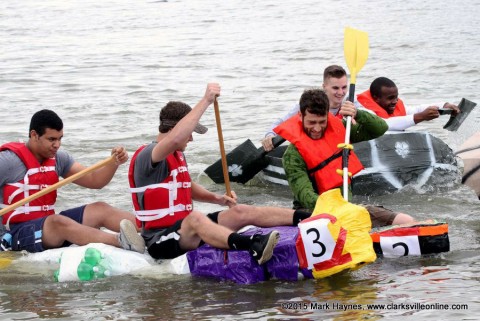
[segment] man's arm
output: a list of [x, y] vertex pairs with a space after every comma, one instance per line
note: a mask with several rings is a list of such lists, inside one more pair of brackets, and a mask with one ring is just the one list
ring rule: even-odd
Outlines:
[[220, 86], [216, 83], [208, 83], [204, 96], [190, 112], [178, 122], [175, 126], [155, 147], [152, 152], [152, 163], [156, 163], [166, 158], [170, 154], [177, 150], [182, 148], [189, 139], [203, 114], [208, 106], [212, 104], [216, 96], [220, 96]]
[[[406, 107], [407, 115], [413, 115], [413, 120], [416, 125], [421, 122], [426, 121], [432, 120], [437, 118], [440, 116], [439, 109], [441, 104], [437, 104], [435, 105], [425, 106], [423, 105], [415, 107]], [[444, 109], [452, 109], [452, 115], [457, 115], [460, 111], [457, 105], [446, 102], [443, 106]]]
[[287, 113], [286, 113], [281, 117], [278, 118], [274, 121], [265, 135], [265, 137], [261, 142], [263, 147], [267, 152], [273, 150], [274, 146], [273, 145], [272, 139], [276, 136], [276, 133], [272, 130], [276, 127], [283, 122], [287, 120], [298, 113], [300, 109], [299, 105], [297, 103], [296, 105], [289, 109]]
[[199, 184], [192, 182], [192, 199], [196, 201], [215, 204], [221, 205], [225, 205], [231, 207], [236, 205], [237, 195], [232, 191], [232, 198], [227, 195], [222, 195], [211, 192]]
[[[74, 181], [74, 183], [83, 187], [94, 189], [101, 189], [109, 183], [113, 177], [119, 165], [123, 164], [128, 161], [128, 153], [124, 147], [116, 147], [112, 149], [112, 155], [115, 155], [116, 163], [111, 163]], [[75, 161], [73, 164], [64, 176], [66, 178], [71, 176], [81, 171], [87, 167]]]
[[373, 139], [381, 136], [388, 130], [388, 126], [384, 119], [381, 118], [374, 114], [361, 110], [357, 110], [356, 117], [355, 115], [356, 124], [352, 125], [351, 130], [350, 138], [352, 143], [354, 143]]
[[414, 120], [414, 115], [412, 114], [413, 115], [399, 116], [395, 117], [391, 117], [385, 120], [387, 124], [390, 131], [403, 131], [408, 128], [413, 126], [416, 124]]
[[282, 161], [283, 165], [289, 185], [294, 195], [294, 199], [300, 203], [302, 207], [312, 210], [314, 210], [318, 195], [315, 191], [307, 173], [307, 168], [305, 163], [295, 146], [291, 144], [287, 148], [283, 156]]

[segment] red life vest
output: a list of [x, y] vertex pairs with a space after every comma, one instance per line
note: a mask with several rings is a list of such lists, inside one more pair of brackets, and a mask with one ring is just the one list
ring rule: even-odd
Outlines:
[[[55, 169], [56, 162], [55, 158], [46, 159], [41, 165], [30, 150], [26, 147], [24, 143], [7, 143], [0, 147], [0, 151], [7, 150], [14, 152], [25, 165], [27, 170], [23, 179], [16, 183], [7, 183], [3, 188], [3, 194], [4, 206], [8, 206], [28, 197], [38, 191], [56, 183], [59, 181], [58, 175]], [[54, 206], [57, 194], [55, 190], [32, 201], [4, 215], [2, 219], [3, 224], [9, 229], [9, 223], [18, 223], [36, 219], [54, 214]]]
[[[168, 175], [164, 181], [158, 183], [140, 187], [137, 187], [134, 180], [134, 175], [135, 161], [138, 155], [147, 145], [144, 145], [137, 150], [133, 156], [130, 164], [128, 176], [130, 185], [130, 190], [131, 194], [138, 226], [148, 230], [149, 229], [165, 228], [171, 226], [177, 221], [184, 218], [193, 210], [191, 190], [191, 179], [188, 170], [185, 158], [182, 152], [177, 151], [167, 156], [166, 160], [168, 168]], [[139, 201], [138, 193], [143, 193], [143, 202]]]
[[[317, 192], [320, 194], [331, 189], [342, 186], [343, 181], [343, 177], [335, 172], [338, 169], [342, 169], [341, 149], [336, 146], [344, 141], [346, 131], [342, 121], [328, 112], [328, 122], [327, 127], [322, 138], [315, 140], [311, 139], [304, 131], [302, 121], [298, 115], [292, 117], [281, 124], [274, 129], [276, 133], [292, 143], [296, 147], [306, 164], [311, 180], [315, 182]], [[349, 157], [349, 171], [354, 175], [363, 169], [363, 165], [353, 151], [352, 151]]]
[[399, 98], [394, 110], [393, 114], [390, 114], [378, 104], [376, 103], [371, 95], [370, 90], [368, 90], [358, 95], [357, 94], [357, 99], [360, 104], [366, 108], [374, 112], [378, 116], [382, 118], [387, 119], [391, 117], [402, 116], [406, 116], [406, 112], [405, 107], [403, 101]]

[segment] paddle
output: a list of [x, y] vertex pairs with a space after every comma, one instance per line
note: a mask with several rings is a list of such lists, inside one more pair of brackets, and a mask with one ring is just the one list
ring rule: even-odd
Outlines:
[[[468, 100], [464, 98], [463, 98], [458, 106], [461, 112], [460, 114], [455, 115], [451, 115], [448, 121], [443, 128], [448, 130], [451, 131], [456, 131], [467, 117], [477, 104]], [[441, 115], [448, 113], [451, 114], [451, 109], [444, 109], [440, 108], [439, 111]]]
[[[369, 44], [368, 43], [368, 33], [347, 27], [344, 33], [344, 52], [345, 58], [350, 74], [349, 101], [354, 102], [355, 85], [356, 81], [356, 75], [365, 64], [368, 57]], [[350, 144], [351, 116], [347, 116], [346, 127], [345, 142], [343, 146], [342, 160], [343, 170], [343, 196], [346, 201], [348, 201], [348, 159], [350, 150], [354, 148]]]
[[55, 184], [43, 189], [38, 192], [11, 205], [0, 210], [0, 216], [1, 216], [31, 201], [36, 199], [57, 189], [82, 177], [89, 173], [107, 165], [111, 163], [115, 162], [115, 155], [111, 155], [111, 156], [102, 161], [99, 162], [75, 174], [60, 181]]
[[[229, 177], [230, 181], [244, 184], [254, 177], [254, 176], [268, 165], [268, 160], [264, 157], [271, 152], [266, 152], [263, 147], [257, 149], [250, 139], [248, 139], [226, 155], [228, 165]], [[224, 183], [224, 177], [222, 173], [222, 166], [221, 159], [206, 168], [205, 173], [216, 183]], [[279, 136], [275, 136], [272, 141], [274, 148], [275, 148], [282, 144], [286, 140]]]
[[227, 195], [231, 197], [232, 196], [230, 186], [227, 163], [226, 158], [223, 137], [221, 124], [219, 107], [218, 103], [217, 98], [215, 98], [214, 103], [215, 114], [219, 143], [221, 155], [222, 166], [224, 179], [226, 190]]
[[8, 267], [12, 262], [14, 257], [13, 256], [9, 251], [5, 252], [0, 252], [0, 269], [2, 269]]

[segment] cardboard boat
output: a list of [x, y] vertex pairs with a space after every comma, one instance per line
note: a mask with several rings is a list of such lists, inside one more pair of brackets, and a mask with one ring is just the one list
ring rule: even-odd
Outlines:
[[[361, 195], [370, 196], [396, 192], [408, 186], [412, 186], [416, 188], [433, 187], [438, 188], [450, 186], [461, 181], [461, 171], [458, 165], [458, 160], [451, 148], [440, 139], [426, 132], [388, 132], [384, 135], [373, 140], [353, 144], [355, 151], [365, 168], [352, 178], [352, 190], [354, 195]], [[288, 186], [281, 158], [287, 146], [280, 146], [265, 156], [268, 164], [263, 171], [263, 179], [271, 183]]]

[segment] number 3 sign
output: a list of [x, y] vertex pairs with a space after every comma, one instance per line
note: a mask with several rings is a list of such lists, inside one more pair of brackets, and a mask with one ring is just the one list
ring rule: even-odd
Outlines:
[[347, 231], [336, 224], [337, 220], [335, 216], [328, 214], [320, 214], [303, 221], [298, 225], [300, 232], [297, 241], [297, 251], [301, 268], [305, 268], [319, 270], [327, 269], [337, 265], [345, 264], [352, 260], [350, 254], [342, 254], [344, 248], [347, 235]]

